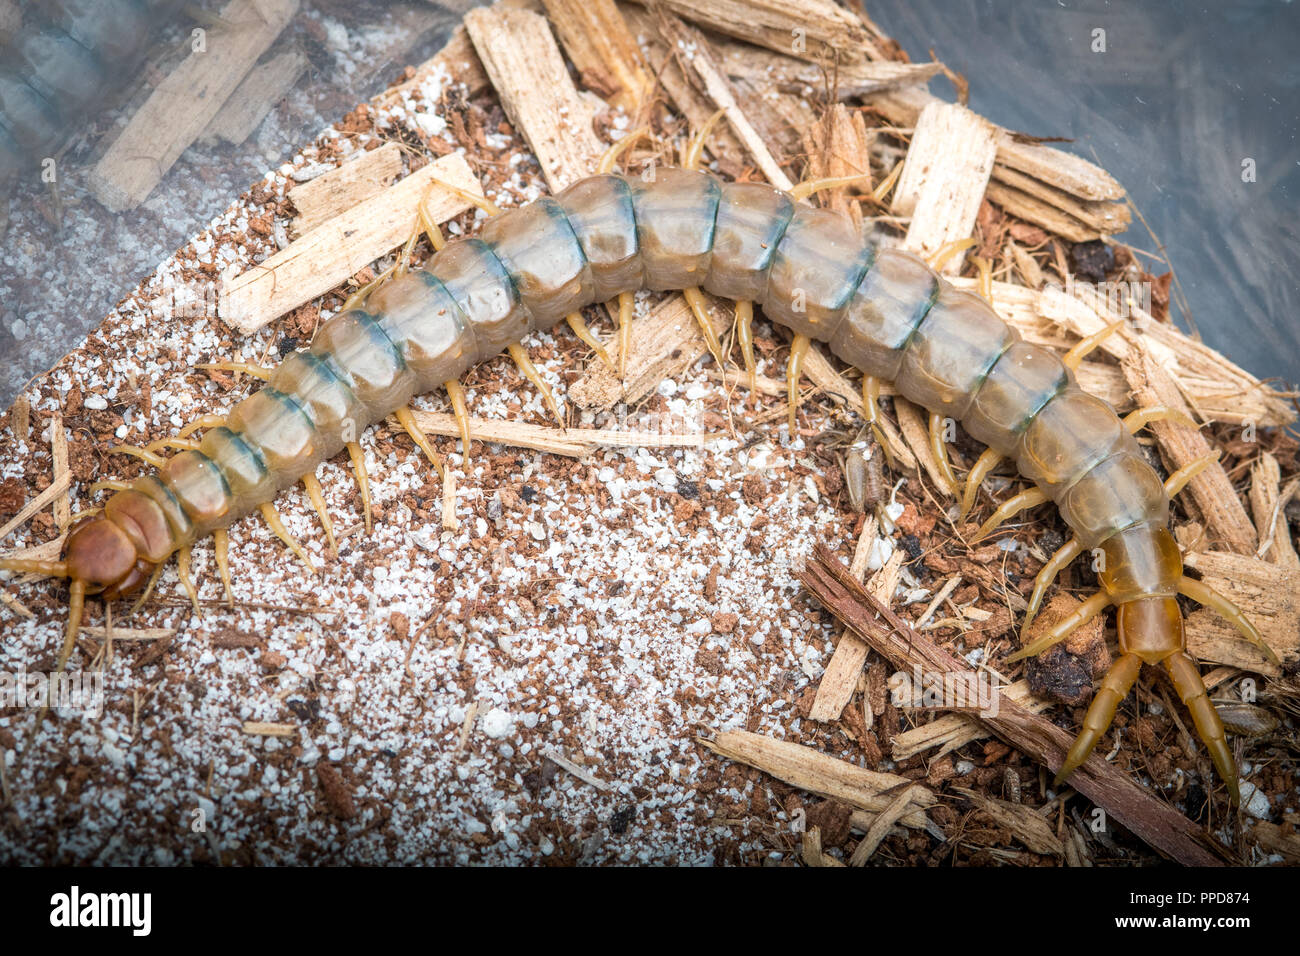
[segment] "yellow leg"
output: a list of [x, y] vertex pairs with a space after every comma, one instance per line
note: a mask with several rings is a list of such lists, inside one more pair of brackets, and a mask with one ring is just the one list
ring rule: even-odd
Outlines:
[[1177, 494], [1198, 474], [1206, 468], [1218, 461], [1221, 453], [1217, 450], [1191, 462], [1171, 474], [1164, 483], [1164, 489], [1167, 496], [1172, 499]]
[[548, 384], [543, 380], [535, 365], [531, 361], [522, 345], [516, 343], [508, 345], [508, 352], [526, 379], [530, 381], [540, 393], [544, 403], [561, 428], [565, 428], [565, 422], [556, 402], [552, 391]]
[[927, 259], [927, 263], [933, 271], [939, 272], [952, 257], [961, 253], [977, 244], [977, 240], [973, 237], [965, 239], [952, 241], [939, 248], [934, 254]]
[[213, 428], [223, 425], [225, 420], [224, 416], [212, 415], [205, 415], [185, 426], [177, 434], [177, 438], [185, 438], [197, 430]]
[[1077, 607], [1072, 613], [1058, 622], [1045, 634], [1005, 659], [1008, 664], [1039, 654], [1069, 637], [1071, 633], [1107, 608], [1111, 603], [1109, 595], [1103, 591], [1099, 591]]
[[163, 438], [155, 441], [146, 446], [145, 450], [155, 453], [162, 449], [169, 448], [179, 450], [196, 450], [200, 448], [200, 442], [186, 438]]
[[436, 179], [431, 179], [430, 186], [420, 204], [421, 207], [425, 206], [429, 192], [435, 186], [439, 187], [483, 210], [490, 217], [500, 215], [501, 209], [483, 195], [465, 190], [452, 184]]
[[803, 335], [795, 335], [791, 344], [791, 349], [787, 369], [787, 380], [789, 428], [791, 439], [795, 437], [797, 412], [801, 402], [799, 391], [799, 382], [803, 360], [811, 344], [810, 338]]
[[751, 393], [756, 392], [756, 363], [753, 338], [753, 302], [746, 300], [738, 300], [735, 304], [736, 336], [741, 348], [743, 361], [749, 378], [749, 386]]
[[1130, 434], [1134, 434], [1151, 422], [1164, 420], [1173, 421], [1194, 429], [1200, 429], [1197, 423], [1180, 410], [1168, 406], [1156, 405], [1134, 411], [1123, 418], [1123, 424]]
[[0, 570], [22, 573], [32, 573], [46, 576], [63, 578], [68, 576], [67, 566], [64, 562], [39, 559], [15, 558], [0, 558]]
[[412, 410], [408, 406], [395, 411], [395, 417], [415, 443], [419, 447], [441, 475], [445, 475], [446, 467], [442, 457], [435, 451], [426, 435], [415, 420]]
[[264, 381], [269, 379], [272, 370], [248, 363], [238, 362], [217, 362], [215, 363], [205, 363], [194, 365], [195, 368], [207, 370], [220, 370], [244, 373]]
[[139, 458], [156, 468], [161, 468], [166, 464], [166, 459], [159, 455], [146, 449], [136, 446], [119, 445], [108, 448], [108, 454], [123, 454]]
[[57, 659], [56, 672], [61, 673], [65, 670], [67, 662], [75, 645], [75, 641], [79, 632], [84, 611], [84, 601], [86, 590], [86, 583], [77, 579], [73, 579], [70, 586], [69, 609], [69, 615], [66, 627], [64, 640]]
[[1042, 504], [1049, 500], [1045, 493], [1034, 487], [1025, 490], [1012, 497], [999, 506], [993, 514], [980, 528], [972, 539], [972, 543], [979, 541], [995, 530], [1000, 524], [1022, 511]]
[[566, 318], [567, 323], [581, 341], [588, 345], [611, 370], [617, 370], [606, 350], [585, 322], [581, 314], [576, 312], [569, 314]]
[[820, 178], [799, 183], [789, 190], [788, 195], [796, 202], [807, 198], [817, 192], [827, 189], [832, 189], [863, 182], [869, 185], [871, 178], [870, 173], [850, 176]]
[[101, 480], [92, 484], [88, 490], [91, 495], [100, 490], [108, 490], [116, 492], [126, 490], [131, 487], [129, 483], [115, 480]]
[[331, 519], [328, 512], [321, 485], [315, 475], [309, 473], [302, 476], [301, 481], [326, 534], [328, 543], [332, 552], [338, 554]]
[[1195, 662], [1185, 653], [1179, 652], [1163, 662], [1169, 673], [1182, 701], [1191, 714], [1199, 736], [1206, 746], [1215, 767], [1227, 788], [1233, 804], [1239, 804], [1240, 800], [1237, 766], [1227, 742], [1223, 724], [1209, 697]]
[[268, 502], [260, 505], [260, 512], [275, 535], [297, 556], [301, 559], [311, 573], [315, 574], [317, 570], [307, 553], [296, 540], [288, 532], [273, 505]]
[[997, 465], [1002, 458], [1001, 454], [989, 447], [982, 454], [968, 474], [963, 491], [958, 522], [964, 521], [968, 515], [974, 503], [981, 484], [986, 477]]
[[725, 366], [721, 346], [712, 325], [704, 295], [698, 288], [688, 288], [683, 290], [683, 294], [687, 300], [701, 329], [709, 350], [721, 371]]
[[726, 114], [726, 109], [724, 108], [716, 111], [701, 127], [690, 141], [683, 158], [683, 169], [698, 170], [700, 166], [700, 162], [706, 139], [719, 120]]
[[225, 592], [228, 606], [233, 607], [234, 601], [229, 563], [229, 537], [226, 528], [218, 528], [213, 533], [215, 557], [218, 570]]
[[1262, 651], [1270, 662], [1280, 667], [1281, 663], [1274, 651], [1267, 644], [1260, 633], [1235, 603], [1209, 586], [1198, 580], [1184, 576], [1180, 581], [1178, 587], [1179, 592], [1202, 606], [1212, 609], [1223, 617], [1251, 643]]
[[989, 304], [993, 305], [992, 285], [993, 275], [991, 263], [985, 258], [978, 256], [972, 256], [971, 261], [977, 269], [978, 277], [978, 292]]
[[1035, 587], [1022, 624], [1022, 635], [1032, 621], [1041, 605], [1042, 600], [1047, 589], [1055, 579], [1058, 573], [1082, 552], [1082, 545], [1078, 538], [1073, 538], [1054, 553], [1049, 561], [1040, 571], [1035, 580]]
[[450, 380], [443, 383], [452, 404], [455, 416], [460, 427], [462, 444], [462, 456], [468, 461], [471, 437], [470, 421], [467, 409], [465, 394], [458, 381]]
[[897, 163], [886, 177], [872, 192], [872, 198], [877, 204], [881, 204], [900, 178], [906, 161], [902, 160]]
[[1054, 784], [1058, 786], [1079, 766], [1085, 762], [1113, 720], [1116, 710], [1136, 680], [1141, 668], [1141, 659], [1134, 654], [1125, 654], [1110, 668], [1093, 698], [1085, 717], [1081, 730], [1056, 776]]
[[202, 614], [199, 603], [197, 591], [192, 576], [192, 547], [183, 547], [177, 553], [177, 566], [178, 576], [182, 585], [192, 602], [196, 616]]
[[880, 385], [879, 380], [871, 376], [864, 376], [862, 383], [862, 397], [867, 423], [877, 444], [885, 455], [886, 463], [890, 468], [894, 468], [894, 460], [882, 429], [878, 424], [879, 410], [878, 406]]
[[629, 292], [619, 293], [618, 302], [619, 346], [619, 363], [618, 372], [621, 380], [626, 377], [626, 368], [628, 356], [630, 352], [632, 326], [635, 302], [633, 293]]
[[349, 442], [346, 446], [350, 456], [362, 499], [365, 528], [368, 534], [372, 529], [371, 497], [363, 449], [357, 441]]
[[957, 489], [959, 484], [953, 471], [948, 453], [947, 445], [944, 440], [945, 416], [939, 413], [931, 413], [929, 417], [929, 432], [931, 449], [939, 471], [951, 489]]
[[128, 621], [141, 608], [151, 595], [162, 572], [163, 564], [158, 564], [153, 570], [147, 582], [145, 589], [133, 604], [127, 615]]
[[642, 126], [633, 130], [605, 151], [597, 166], [597, 174], [608, 174], [613, 171], [621, 155], [625, 152], [636, 142], [643, 137], [647, 136], [651, 131], [650, 126]]
[[1070, 349], [1062, 358], [1062, 363], [1071, 370], [1076, 370], [1083, 359], [1100, 345], [1107, 338], [1122, 326], [1125, 320], [1120, 320], [1083, 339]]

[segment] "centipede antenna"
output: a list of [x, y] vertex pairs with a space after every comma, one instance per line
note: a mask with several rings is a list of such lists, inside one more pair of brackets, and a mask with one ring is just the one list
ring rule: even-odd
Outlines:
[[471, 437], [471, 430], [465, 395], [462, 387], [457, 380], [450, 380], [444, 383], [444, 387], [448, 393], [461, 432], [462, 452], [464, 459], [468, 461]]
[[929, 415], [929, 434], [931, 450], [941, 475], [954, 493], [960, 486], [953, 471], [946, 444], [944, 440], [945, 422], [945, 416], [938, 412], [934, 412]]
[[511, 343], [507, 350], [522, 374], [531, 382], [541, 395], [544, 403], [561, 428], [565, 429], [565, 423], [550, 387], [542, 378], [540, 373], [527, 354], [523, 346], [517, 343]]
[[566, 321], [577, 337], [592, 349], [607, 367], [616, 371], [616, 367], [607, 351], [588, 326], [580, 313], [574, 312], [566, 316]]
[[976, 245], [977, 240], [972, 237], [950, 242], [942, 246], [931, 256], [927, 259], [927, 263], [934, 272], [940, 272], [945, 264], [953, 257]]
[[1164, 484], [1165, 495], [1171, 499], [1183, 490], [1186, 485], [1203, 470], [1218, 461], [1221, 453], [1217, 450], [1211, 453], [1196, 459], [1169, 475]]
[[726, 369], [720, 343], [708, 313], [707, 303], [702, 292], [698, 288], [692, 287], [682, 291], [700, 327], [708, 348], [720, 370]]
[[[218, 528], [213, 532], [215, 558], [220, 578], [224, 588], [228, 606], [234, 608], [234, 599], [229, 564], [229, 537], [226, 528]], [[333, 542], [332, 535], [327, 532], [333, 548]]]
[[198, 595], [192, 576], [192, 548], [184, 547], [177, 551], [177, 571], [181, 584], [191, 600], [194, 608], [195, 614], [201, 616], [202, 612], [199, 602]]
[[237, 372], [249, 375], [264, 381], [268, 380], [272, 370], [267, 368], [249, 363], [237, 362], [196, 363], [195, 368], [206, 370], [215, 370]]
[[797, 425], [797, 413], [801, 403], [799, 383], [803, 361], [811, 345], [811, 339], [807, 336], [800, 334], [793, 337], [787, 368], [787, 400], [790, 438], [794, 438]]
[[992, 516], [979, 528], [973, 538], [972, 543], [978, 542], [986, 537], [1005, 521], [1022, 511], [1043, 504], [1049, 500], [1046, 494], [1036, 487], [1032, 487], [1024, 490], [1006, 501], [996, 509]]
[[372, 521], [371, 498], [367, 471], [365, 463], [364, 451], [358, 441], [347, 442], [346, 447], [350, 457], [362, 500], [362, 504], [365, 528], [368, 534], [372, 529]]
[[1254, 625], [1244, 614], [1237, 605], [1228, 598], [1201, 581], [1183, 576], [1178, 585], [1179, 592], [1202, 606], [1212, 609], [1226, 619], [1243, 636], [1263, 653], [1273, 665], [1280, 667], [1281, 661]]
[[108, 454], [123, 454], [139, 458], [154, 467], [160, 469], [165, 466], [167, 460], [157, 454], [139, 446], [119, 445], [108, 448]]
[[1076, 370], [1085, 357], [1093, 351], [1124, 324], [1126, 320], [1121, 319], [1086, 337], [1072, 347], [1062, 358], [1062, 364], [1072, 371]]
[[259, 509], [262, 516], [272, 531], [296, 556], [300, 558], [312, 574], [316, 574], [317, 570], [307, 553], [285, 527], [276, 509], [270, 502], [260, 504]]
[[394, 414], [400, 424], [440, 474], [445, 476], [446, 470], [445, 463], [442, 458], [434, 449], [427, 436], [417, 423], [412, 411], [408, 406], [397, 410]]
[[651, 130], [650, 126], [642, 126], [631, 131], [618, 141], [610, 146], [602, 156], [597, 165], [597, 174], [608, 174], [613, 171], [621, 155], [625, 152], [636, 142], [641, 138], [650, 134]]
[[727, 112], [727, 108], [722, 108], [713, 113], [704, 123], [690, 140], [683, 158], [683, 168], [691, 170], [698, 170], [706, 139], [716, 125]]
[[817, 192], [865, 182], [869, 187], [871, 179], [870, 173], [858, 175], [838, 177], [830, 177], [808, 180], [795, 185], [787, 192], [791, 199], [797, 202], [806, 199]]
[[1201, 428], [1191, 417], [1178, 409], [1162, 405], [1156, 405], [1137, 410], [1124, 417], [1122, 421], [1127, 431], [1131, 434], [1135, 434], [1147, 425], [1155, 421], [1173, 421], [1179, 424], [1195, 429]]
[[1036, 576], [1035, 587], [1021, 626], [1021, 634], [1025, 632], [1037, 613], [1047, 589], [1055, 579], [1058, 573], [1082, 552], [1082, 544], [1078, 538], [1073, 538], [1056, 551]]
[[0, 571], [9, 571], [21, 573], [33, 573], [50, 577], [66, 578], [69, 574], [65, 562], [36, 559], [18, 558], [0, 558]]
[[332, 522], [327, 509], [322, 487], [314, 474], [306, 473], [300, 479], [326, 534], [327, 540], [332, 553], [337, 554], [337, 548], [333, 530]]
[[1109, 594], [1104, 591], [1098, 591], [1080, 605], [1069, 615], [1058, 622], [1045, 634], [1006, 658], [1006, 663], [1012, 663], [1039, 654], [1058, 643], [1066, 639], [1078, 628], [1106, 609], [1112, 603]]
[[749, 300], [739, 300], [735, 302], [736, 333], [749, 381], [749, 388], [752, 394], [757, 392], [756, 378], [757, 375], [752, 326], [753, 322], [753, 302]]
[[965, 521], [970, 512], [982, 483], [1002, 459], [1002, 455], [994, 449], [987, 448], [968, 473], [963, 490], [958, 522]]
[[1116, 710], [1136, 680], [1140, 672], [1142, 661], [1136, 654], [1124, 654], [1109, 669], [1094, 697], [1085, 716], [1082, 728], [1055, 777], [1054, 786], [1058, 786], [1079, 766], [1085, 762], [1114, 718]]
[[632, 325], [635, 301], [632, 292], [621, 292], [618, 297], [619, 349], [619, 366], [618, 371], [620, 379], [624, 379], [626, 375], [627, 360], [630, 350]]

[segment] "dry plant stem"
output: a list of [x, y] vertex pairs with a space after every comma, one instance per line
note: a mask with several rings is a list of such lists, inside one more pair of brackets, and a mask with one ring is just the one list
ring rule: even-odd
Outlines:
[[[825, 543], [817, 542], [814, 560], [798, 575], [806, 587], [847, 626], [853, 629], [899, 669], [958, 674], [971, 673], [969, 668], [913, 628], [856, 581]], [[1223, 859], [1208, 845], [1198, 827], [1167, 804], [1153, 796], [1095, 753], [1071, 775], [1071, 786], [1152, 847], [1184, 865], [1222, 865]], [[1072, 743], [1072, 735], [1013, 702], [1004, 694], [1000, 699], [998, 716], [978, 717], [996, 735], [1054, 771], [1059, 768]]]

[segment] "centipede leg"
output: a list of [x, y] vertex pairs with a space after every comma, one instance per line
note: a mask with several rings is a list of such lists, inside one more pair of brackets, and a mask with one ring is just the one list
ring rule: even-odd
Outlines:
[[544, 403], [561, 428], [565, 427], [564, 419], [559, 409], [550, 386], [543, 380], [538, 370], [527, 354], [523, 346], [517, 343], [508, 345], [508, 352], [523, 375], [540, 393]]
[[1196, 459], [1169, 475], [1164, 484], [1165, 495], [1172, 499], [1197, 475], [1206, 468], [1218, 461], [1220, 454], [1217, 450], [1207, 455]]
[[1002, 455], [992, 448], [987, 448], [968, 473], [963, 491], [958, 522], [965, 520], [973, 506], [980, 487], [983, 481], [1002, 459]]
[[1183, 576], [1178, 585], [1179, 592], [1202, 606], [1212, 609], [1226, 619], [1245, 638], [1264, 653], [1270, 662], [1280, 667], [1281, 663], [1275, 652], [1271, 649], [1257, 629], [1234, 602], [1201, 581]]
[[108, 490], [116, 492], [126, 490], [130, 488], [130, 484], [126, 482], [115, 480], [108, 479], [95, 482], [89, 487], [88, 492], [93, 494], [101, 490]]
[[1085, 357], [1093, 351], [1124, 324], [1125, 320], [1120, 320], [1111, 324], [1076, 343], [1062, 358], [1062, 363], [1071, 370], [1076, 370]]
[[1118, 707], [1133, 685], [1140, 672], [1142, 661], [1136, 654], [1126, 654], [1121, 656], [1107, 672], [1088, 709], [1080, 731], [1055, 778], [1054, 785], [1058, 786], [1079, 766], [1085, 762], [1113, 720]]
[[974, 237], [952, 241], [940, 247], [934, 254], [927, 258], [927, 263], [934, 272], [940, 272], [945, 264], [953, 257], [976, 245], [977, 240]]
[[945, 423], [945, 416], [936, 412], [929, 415], [929, 433], [931, 450], [941, 475], [948, 484], [949, 488], [955, 491], [959, 486], [949, 458], [947, 444], [944, 439]]
[[608, 367], [612, 370], [617, 369], [607, 351], [588, 326], [579, 312], [569, 314], [566, 318], [567, 323], [581, 341], [588, 345], [604, 363]]
[[973, 543], [983, 539], [1005, 521], [1022, 511], [1042, 504], [1049, 500], [1046, 494], [1036, 487], [1032, 487], [1021, 492], [1009, 499], [999, 506], [993, 514], [977, 531], [972, 540]]
[[1111, 603], [1110, 597], [1105, 591], [1099, 591], [1082, 603], [1069, 615], [1058, 622], [1045, 634], [1006, 658], [1008, 664], [1039, 654], [1065, 639], [1078, 628], [1106, 609]]
[[626, 134], [623, 138], [609, 147], [603, 154], [597, 165], [597, 174], [610, 174], [615, 167], [620, 156], [637, 141], [651, 132], [651, 127], [643, 126], [635, 129]]
[[708, 348], [719, 368], [723, 370], [725, 366], [720, 343], [714, 330], [708, 312], [707, 304], [703, 294], [698, 288], [691, 287], [683, 290], [683, 294], [690, 306], [705, 339]]
[[70, 584], [69, 613], [64, 640], [57, 658], [56, 673], [62, 673], [65, 669], [75, 644], [76, 638], [79, 632], [84, 611], [84, 603], [86, 591], [86, 585], [84, 581], [73, 579]]
[[1056, 551], [1036, 576], [1035, 587], [1022, 623], [1022, 634], [1032, 621], [1040, 607], [1047, 588], [1052, 584], [1059, 572], [1078, 556], [1082, 551], [1082, 544], [1078, 538], [1073, 538]]
[[799, 391], [799, 383], [803, 360], [811, 345], [810, 337], [803, 335], [795, 335], [792, 341], [787, 370], [787, 381], [789, 428], [791, 439], [795, 437], [797, 412], [801, 402]]
[[153, 570], [149, 578], [143, 591], [132, 605], [126, 617], [127, 620], [133, 617], [144, 604], [151, 595], [162, 572], [163, 564], [158, 564]]
[[470, 423], [464, 390], [457, 380], [448, 380], [444, 385], [453, 407], [454, 413], [460, 428], [462, 444], [462, 456], [468, 461], [471, 437]]
[[221, 426], [226, 419], [222, 416], [216, 415], [205, 415], [185, 426], [178, 432], [176, 437], [182, 439], [187, 437], [194, 432], [201, 429], [207, 429]]
[[272, 531], [295, 555], [301, 559], [311, 573], [316, 574], [317, 570], [307, 553], [292, 535], [290, 535], [274, 506], [268, 502], [260, 505], [259, 509], [262, 516]]
[[872, 177], [868, 174], [837, 177], [827, 177], [804, 181], [794, 186], [788, 191], [788, 195], [795, 201], [800, 201], [822, 190], [838, 188], [849, 185], [865, 183], [869, 185]]
[[716, 124], [726, 113], [726, 108], [718, 110], [707, 119], [690, 141], [684, 155], [682, 166], [687, 169], [696, 170], [700, 169], [700, 163], [706, 139]]
[[1156, 405], [1134, 411], [1121, 419], [1129, 434], [1134, 434], [1150, 423], [1156, 421], [1173, 421], [1179, 424], [1195, 429], [1199, 428], [1196, 422], [1181, 410], [1163, 405]]
[[197, 590], [192, 577], [192, 548], [184, 547], [177, 552], [177, 566], [178, 576], [183, 587], [190, 598], [196, 615], [201, 615], [202, 611], [199, 602]]
[[446, 468], [445, 463], [440, 455], [434, 449], [428, 438], [416, 421], [412, 410], [407, 406], [396, 411], [394, 415], [407, 433], [441, 475], [445, 476]]
[[329, 515], [321, 486], [314, 474], [306, 473], [300, 480], [320, 520], [330, 548], [333, 553], [337, 554], [337, 548], [332, 525], [332, 521]]
[[1208, 694], [1196, 664], [1186, 653], [1180, 652], [1168, 658], [1163, 662], [1181, 699], [1191, 715], [1199, 736], [1206, 746], [1214, 766], [1225, 783], [1232, 803], [1237, 804], [1240, 800], [1237, 766], [1227, 742], [1223, 724]]
[[879, 412], [879, 397], [880, 385], [879, 380], [872, 376], [864, 376], [862, 383], [862, 397], [867, 424], [870, 428], [874, 439], [884, 453], [887, 465], [893, 470], [895, 464], [893, 456], [883, 432], [878, 422]]
[[626, 377], [626, 371], [627, 359], [630, 352], [631, 336], [635, 300], [632, 292], [623, 292], [618, 295], [619, 353], [618, 373], [621, 380]]
[[350, 457], [362, 500], [365, 529], [369, 533], [372, 529], [372, 519], [371, 498], [367, 471], [365, 463], [364, 451], [357, 441], [347, 443], [346, 447]]
[[139, 446], [117, 445], [108, 449], [108, 454], [122, 454], [139, 458], [154, 467], [161, 469], [166, 463], [166, 459], [155, 453]]
[[748, 300], [738, 300], [735, 304], [736, 330], [736, 337], [739, 343], [744, 364], [748, 375], [750, 392], [755, 393], [757, 389], [756, 378], [757, 373], [753, 337], [753, 302]]
[[206, 370], [218, 370], [244, 373], [264, 381], [268, 380], [272, 370], [264, 367], [242, 362], [218, 362], [214, 363], [205, 363], [194, 365], [195, 368]]
[[148, 444], [144, 449], [154, 454], [163, 449], [184, 450], [196, 450], [200, 447], [200, 443], [191, 439], [185, 438], [162, 438]]
[[[213, 533], [215, 558], [219, 574], [226, 596], [228, 606], [234, 607], [234, 600], [229, 563], [229, 537], [226, 528], [218, 528]], [[333, 547], [332, 535], [331, 537], [331, 547]]]

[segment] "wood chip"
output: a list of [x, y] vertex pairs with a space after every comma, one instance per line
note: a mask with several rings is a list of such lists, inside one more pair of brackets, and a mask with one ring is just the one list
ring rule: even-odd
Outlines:
[[292, 736], [298, 732], [298, 728], [295, 724], [252, 721], [246, 721], [242, 724], [241, 733], [252, 736], [264, 736], [281, 737]]
[[542, 0], [548, 18], [585, 86], [604, 96], [612, 105], [623, 109], [630, 115], [636, 115], [653, 88], [654, 81], [647, 69], [638, 46], [614, 0]]
[[1251, 512], [1259, 539], [1256, 556], [1282, 567], [1294, 569], [1300, 568], [1300, 561], [1291, 538], [1288, 521], [1284, 511], [1295, 490], [1294, 481], [1286, 492], [1280, 488], [1280, 467], [1276, 458], [1267, 451], [1261, 451], [1259, 460], [1252, 466], [1250, 496]]
[[[897, 762], [928, 750], [937, 749], [932, 759], [937, 759], [970, 743], [991, 736], [992, 732], [979, 720], [961, 713], [953, 713], [940, 716], [930, 722], [894, 735], [891, 739], [891, 755]], [[1034, 697], [1026, 680], [1020, 680], [1000, 688], [1003, 698], [1011, 700], [1032, 713], [1039, 713], [1050, 708], [1052, 704]]]
[[89, 174], [90, 187], [99, 201], [114, 213], [130, 209], [144, 201], [186, 148], [200, 136], [236, 88], [296, 13], [299, 0], [232, 0], [217, 13], [222, 25], [207, 31], [205, 50], [193, 52], [160, 83]]
[[308, 65], [307, 58], [295, 49], [279, 54], [253, 69], [234, 91], [204, 131], [204, 138], [219, 138], [231, 144], [241, 144], [255, 131], [274, 105], [289, 92]]
[[582, 766], [553, 750], [544, 751], [544, 757], [584, 782], [600, 791], [607, 791], [611, 789], [611, 785], [593, 775]]
[[[713, 436], [704, 433], [678, 434], [583, 427], [563, 429], [506, 420], [492, 420], [471, 418], [471, 433], [474, 440], [528, 448], [578, 458], [585, 458], [601, 447], [704, 447]], [[461, 434], [454, 415], [416, 410], [414, 414], [417, 424], [428, 434], [457, 437]]]
[[[892, 210], [896, 215], [912, 217], [904, 246], [928, 260], [953, 242], [970, 238], [991, 173], [997, 149], [995, 126], [961, 105], [937, 103], [928, 104], [920, 114], [892, 201]], [[965, 251], [949, 256], [940, 269], [944, 275], [958, 275], [965, 261]]]
[[874, 820], [865, 836], [855, 849], [850, 860], [850, 866], [860, 867], [865, 865], [893, 826], [897, 822], [907, 813], [914, 799], [920, 794], [926, 792], [923, 787], [915, 784], [904, 788]]
[[[1300, 659], [1300, 570], [1280, 566], [1249, 556], [1210, 551], [1188, 553], [1184, 558], [1185, 566], [1198, 572], [1203, 582], [1236, 603], [1283, 662]], [[1186, 623], [1188, 649], [1197, 660], [1216, 662], [1275, 677], [1279, 676], [1279, 669], [1216, 612], [1209, 609], [1199, 609], [1189, 614]]]
[[222, 279], [219, 309], [222, 320], [242, 334], [250, 334], [275, 318], [329, 291], [407, 239], [415, 223], [417, 204], [429, 192], [428, 207], [432, 217], [441, 223], [471, 207], [469, 202], [433, 184], [435, 179], [481, 197], [483, 189], [462, 156], [452, 152], [316, 228], [260, 264], [240, 274]]
[[1012, 836], [1033, 853], [1061, 857], [1065, 855], [1065, 844], [1055, 834], [1049, 822], [1033, 808], [990, 797], [968, 788], [954, 787], [955, 791], [963, 795], [991, 818], [994, 824], [1011, 832]]
[[289, 192], [289, 198], [299, 213], [291, 223], [292, 234], [297, 238], [329, 220], [351, 209], [359, 203], [380, 193], [402, 175], [401, 147], [394, 143], [387, 143], [377, 149], [361, 153], [337, 168], [307, 182], [295, 185]]

